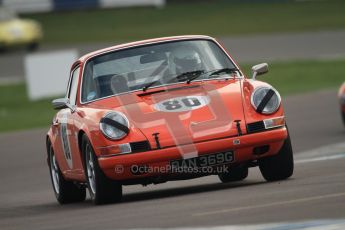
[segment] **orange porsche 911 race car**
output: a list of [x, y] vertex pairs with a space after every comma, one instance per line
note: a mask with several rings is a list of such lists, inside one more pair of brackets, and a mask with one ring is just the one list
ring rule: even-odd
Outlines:
[[53, 188], [58, 202], [63, 203], [83, 201], [88, 190], [95, 205], [121, 201], [123, 185], [140, 184], [144, 185], [161, 183], [171, 180], [189, 179], [209, 175], [217, 175], [223, 183], [242, 180], [247, 177], [249, 167], [259, 166], [263, 176], [267, 181], [284, 180], [293, 174], [293, 153], [279, 93], [269, 84], [256, 80], [257, 76], [268, 72], [268, 65], [264, 63], [252, 67], [253, 73], [252, 79], [246, 78], [241, 70], [224, 48], [213, 38], [206, 36], [179, 36], [147, 40], [110, 47], [83, 56], [72, 65], [66, 97], [54, 100], [52, 104], [58, 111], [46, 136], [47, 157]]
[[340, 104], [340, 108], [343, 121], [345, 127], [345, 81], [340, 88], [338, 94]]

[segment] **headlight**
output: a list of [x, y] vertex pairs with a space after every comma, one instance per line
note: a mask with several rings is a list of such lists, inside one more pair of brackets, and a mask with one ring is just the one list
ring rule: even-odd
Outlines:
[[271, 114], [277, 111], [280, 105], [281, 101], [281, 99], [279, 94], [274, 88], [268, 87], [260, 87], [255, 89], [251, 96], [251, 103], [252, 105], [258, 113], [267, 114]]
[[129, 124], [128, 120], [125, 116], [125, 115], [119, 112], [109, 112], [101, 119], [100, 124], [100, 129], [105, 136], [110, 139], [114, 140], [118, 140], [124, 137], [128, 134], [129, 130]]

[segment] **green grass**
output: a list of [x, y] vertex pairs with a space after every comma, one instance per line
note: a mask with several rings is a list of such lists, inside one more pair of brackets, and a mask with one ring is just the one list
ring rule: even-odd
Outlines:
[[17, 85], [0, 86], [0, 132], [16, 130], [21, 130], [33, 128], [38, 127], [44, 127], [49, 125], [52, 119], [55, 112], [50, 104], [51, 100], [43, 100], [35, 102], [30, 102], [27, 96], [25, 84], [19, 84]]
[[286, 1], [278, 3], [273, 2], [249, 3], [219, 1], [215, 0], [209, 3], [171, 3], [162, 9], [148, 8], [132, 8], [62, 12], [39, 14], [28, 14], [23, 16], [37, 20], [42, 23], [45, 35], [44, 41], [48, 43], [68, 43], [124, 41], [155, 37], [188, 34], [205, 34], [215, 36], [222, 36], [246, 34], [307, 31], [345, 29], [345, 1], [328, 0], [320, 1]]
[[[284, 96], [290, 94], [329, 88], [339, 87], [345, 78], [345, 60], [334, 60], [330, 61], [310, 61], [282, 62], [272, 63], [270, 66], [270, 72], [266, 75], [260, 76], [259, 79], [270, 83]], [[55, 112], [50, 104], [50, 100], [44, 100], [36, 102], [30, 102], [27, 97], [25, 85], [21, 84], [20, 85], [0, 86], [0, 132], [39, 127], [45, 127], [49, 125]], [[250, 66], [246, 65], [242, 67], [249, 77], [250, 75]]]
[[[270, 83], [274, 87], [283, 95], [306, 92], [335, 87], [340, 87], [341, 83], [345, 81], [345, 60], [329, 60], [327, 61], [305, 61], [283, 62], [278, 62], [269, 64], [269, 73], [257, 77], [257, 79]], [[242, 67], [247, 76], [251, 77], [251, 65], [244, 65]]]

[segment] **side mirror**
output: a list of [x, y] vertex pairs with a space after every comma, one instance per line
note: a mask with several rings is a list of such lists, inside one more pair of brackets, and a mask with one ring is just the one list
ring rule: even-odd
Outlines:
[[60, 99], [56, 99], [52, 101], [53, 108], [57, 110], [68, 108], [73, 112], [75, 111], [75, 107], [71, 105], [69, 99], [67, 98], [58, 98]]
[[266, 63], [263, 63], [256, 65], [252, 67], [252, 73], [253, 71], [252, 79], [255, 80], [256, 80], [256, 77], [260, 75], [264, 74], [268, 72], [268, 64]]

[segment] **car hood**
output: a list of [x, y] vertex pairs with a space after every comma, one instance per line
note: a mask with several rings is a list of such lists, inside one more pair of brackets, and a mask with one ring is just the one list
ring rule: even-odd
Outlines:
[[150, 142], [152, 147], [157, 147], [157, 137], [161, 147], [178, 146], [186, 145], [211, 139], [216, 139], [238, 135], [238, 129], [235, 121], [239, 121], [242, 130], [245, 131], [245, 121], [243, 111], [241, 84], [242, 80], [238, 79], [230, 80], [217, 80], [201, 82], [195, 82], [191, 84], [182, 84], [170, 86], [166, 88], [159, 88], [149, 89], [146, 93], [141, 92], [112, 97], [91, 103], [92, 105], [102, 109], [121, 111], [127, 116], [131, 124], [140, 129]]

